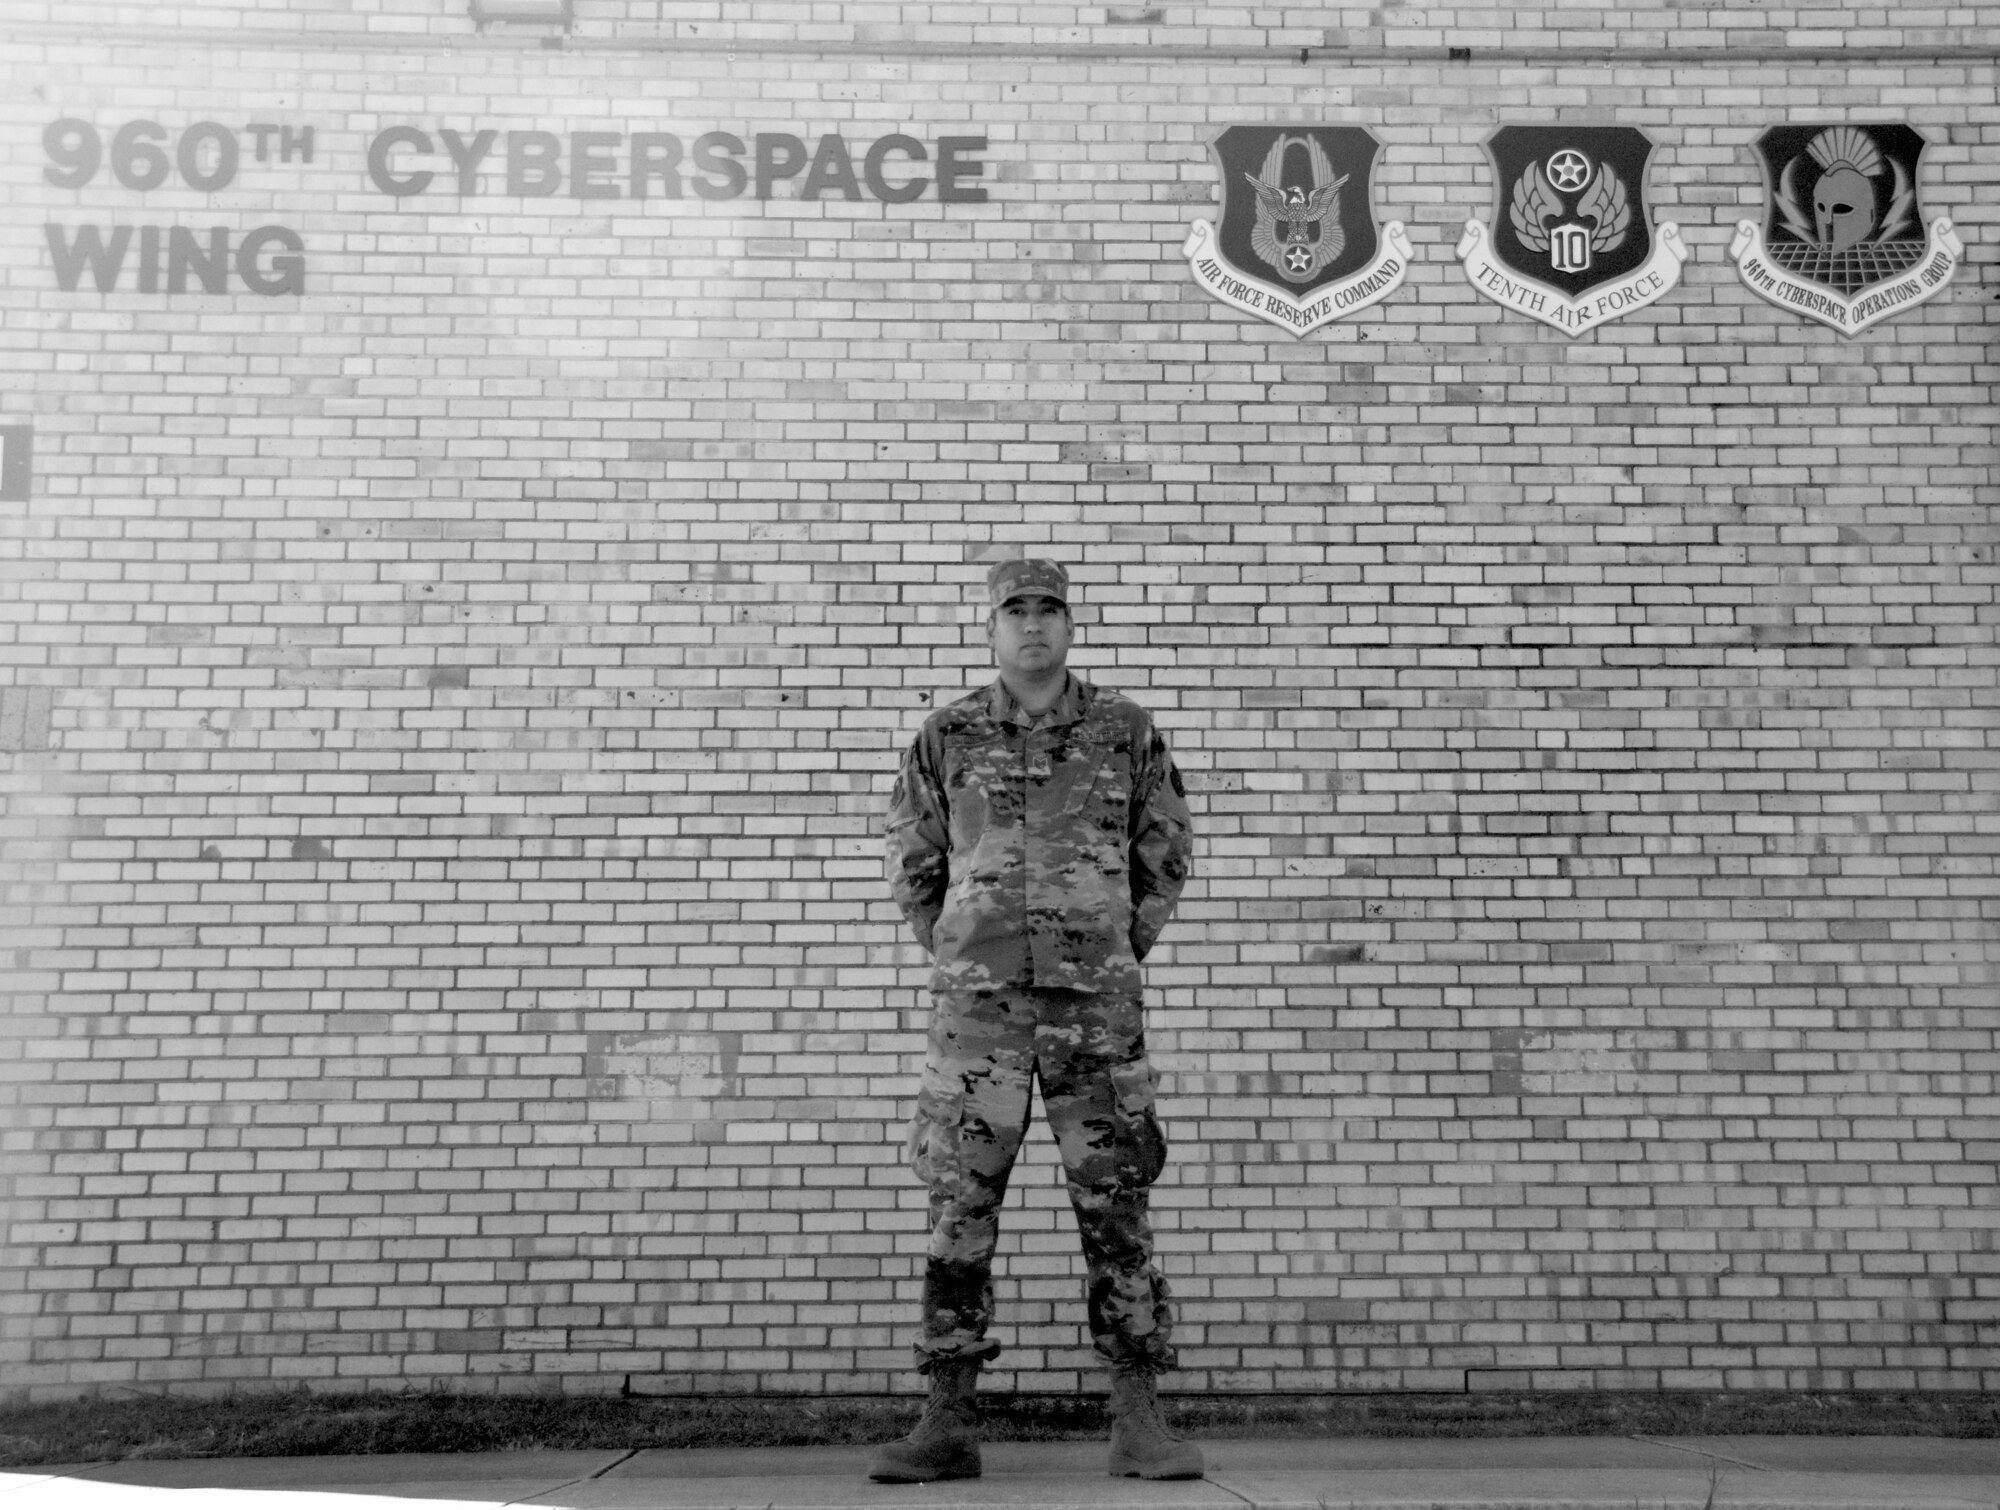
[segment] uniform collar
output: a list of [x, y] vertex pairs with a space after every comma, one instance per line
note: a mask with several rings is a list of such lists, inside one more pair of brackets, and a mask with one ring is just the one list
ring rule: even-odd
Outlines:
[[[1072, 673], [1066, 673], [1065, 685], [1061, 695], [1042, 720], [1042, 726], [1061, 726], [1078, 722], [1083, 718], [1088, 697], [1088, 686]], [[1004, 680], [997, 678], [989, 689], [988, 711], [998, 721], [1025, 728], [1029, 722], [1018, 701], [1007, 688]]]

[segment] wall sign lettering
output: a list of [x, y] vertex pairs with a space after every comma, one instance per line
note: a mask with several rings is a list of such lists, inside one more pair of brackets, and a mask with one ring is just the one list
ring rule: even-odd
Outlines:
[[1950, 282], [1964, 251], [1949, 219], [1940, 217], [1925, 232], [1917, 196], [1923, 137], [1906, 124], [1804, 124], [1772, 127], [1754, 144], [1767, 186], [1766, 222], [1740, 221], [1729, 252], [1746, 286], [1766, 300], [1826, 324], [1848, 336], [1934, 297]]
[[[428, 195], [619, 200], [837, 199], [899, 205], [929, 197], [942, 204], [985, 203], [985, 135], [943, 136], [930, 143], [898, 131], [856, 145], [833, 133], [813, 142], [785, 132], [758, 132], [747, 139], [719, 129], [687, 138], [665, 131], [554, 131], [481, 127], [390, 125], [373, 133], [356, 167], [369, 187], [398, 201]], [[166, 224], [59, 224], [43, 226], [51, 265], [61, 291], [224, 294], [239, 289], [267, 297], [303, 293], [307, 274], [306, 243], [297, 231], [279, 224], [247, 229]], [[46, 184], [75, 191], [95, 183], [142, 195], [164, 187], [216, 196], [238, 185], [254, 165], [328, 165], [314, 127], [255, 121], [240, 128], [206, 119], [176, 130], [149, 118], [108, 126], [66, 115], [43, 128]]]
[[1370, 173], [1380, 145], [1363, 127], [1230, 126], [1211, 144], [1223, 184], [1221, 225], [1197, 221], [1182, 248], [1200, 285], [1215, 298], [1299, 336], [1379, 302], [1400, 286], [1412, 257], [1402, 222], [1391, 221], [1378, 232], [1372, 215]]
[[751, 191], [757, 200], [773, 199], [777, 184], [787, 183], [798, 200], [836, 199], [907, 203], [929, 194], [941, 203], [984, 203], [988, 191], [975, 182], [985, 170], [976, 155], [988, 146], [984, 136], [949, 136], [938, 139], [935, 157], [921, 140], [895, 132], [853, 149], [837, 134], [822, 135], [810, 149], [802, 138], [784, 133], [756, 133], [749, 141], [725, 131], [710, 131], [687, 141], [675, 133], [592, 131], [560, 135], [550, 131], [440, 128], [434, 134], [412, 126], [396, 126], [377, 133], [366, 152], [369, 181], [379, 191], [401, 199], [437, 190], [468, 198], [485, 192], [528, 198], [560, 195], [578, 199], [735, 199]]
[[1502, 126], [1486, 145], [1498, 179], [1499, 201], [1492, 231], [1478, 219], [1469, 220], [1456, 250], [1475, 289], [1490, 300], [1541, 321], [1572, 337], [1659, 300], [1677, 283], [1687, 252], [1675, 223], [1663, 223], [1655, 237], [1645, 199], [1646, 167], [1653, 145], [1641, 130], [1627, 127]]

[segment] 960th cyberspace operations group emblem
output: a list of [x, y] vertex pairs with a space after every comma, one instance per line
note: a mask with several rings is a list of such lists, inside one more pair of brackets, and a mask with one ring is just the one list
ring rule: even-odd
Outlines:
[[1456, 250], [1475, 289], [1489, 299], [1548, 324], [1572, 337], [1659, 300], [1676, 284], [1687, 253], [1675, 224], [1666, 222], [1654, 236], [1645, 200], [1646, 168], [1653, 144], [1639, 129], [1625, 127], [1502, 126], [1486, 145], [1498, 179], [1499, 203], [1493, 227], [1470, 219]]
[[1932, 298], [1948, 284], [1964, 252], [1948, 218], [1939, 218], [1925, 231], [1917, 198], [1919, 161], [1925, 140], [1907, 124], [1826, 124], [1771, 127], [1755, 143], [1767, 186], [1766, 224], [1741, 221], [1729, 251], [1746, 286], [1763, 298], [1852, 335], [1885, 318]]
[[1412, 254], [1401, 221], [1391, 221], [1378, 232], [1372, 213], [1370, 175], [1379, 147], [1371, 132], [1356, 126], [1230, 126], [1211, 144], [1222, 178], [1222, 210], [1219, 227], [1204, 221], [1194, 224], [1182, 249], [1200, 286], [1222, 302], [1267, 320], [1298, 336], [1379, 302], [1403, 282]]

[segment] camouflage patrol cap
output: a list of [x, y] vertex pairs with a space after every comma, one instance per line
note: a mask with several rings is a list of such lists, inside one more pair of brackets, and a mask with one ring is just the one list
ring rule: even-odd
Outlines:
[[1037, 595], [1050, 597], [1068, 607], [1069, 580], [1067, 571], [1057, 562], [1039, 558], [1029, 558], [1003, 561], [993, 566], [987, 576], [988, 607], [996, 609], [1015, 597]]

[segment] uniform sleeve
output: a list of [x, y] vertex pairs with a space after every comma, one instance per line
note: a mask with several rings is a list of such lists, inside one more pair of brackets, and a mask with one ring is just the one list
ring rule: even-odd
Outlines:
[[1149, 728], [1145, 752], [1135, 773], [1129, 865], [1133, 902], [1132, 949], [1137, 958], [1144, 960], [1171, 916], [1191, 871], [1193, 832], [1183, 783], [1162, 735]]
[[930, 741], [921, 733], [906, 752], [896, 780], [886, 824], [888, 878], [892, 894], [919, 944], [927, 951], [933, 951], [933, 934], [949, 884], [949, 832], [946, 800]]

